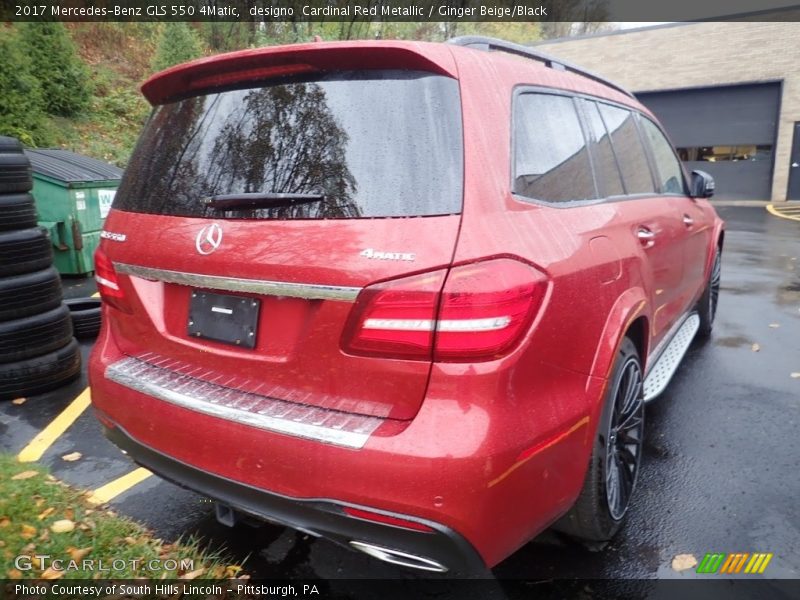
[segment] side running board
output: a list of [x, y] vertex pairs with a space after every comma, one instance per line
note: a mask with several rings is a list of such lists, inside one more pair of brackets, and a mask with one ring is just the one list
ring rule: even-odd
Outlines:
[[656, 362], [649, 371], [644, 383], [644, 399], [647, 403], [659, 396], [667, 386], [676, 371], [699, 328], [700, 319], [697, 313], [693, 313], [688, 316], [658, 357]]

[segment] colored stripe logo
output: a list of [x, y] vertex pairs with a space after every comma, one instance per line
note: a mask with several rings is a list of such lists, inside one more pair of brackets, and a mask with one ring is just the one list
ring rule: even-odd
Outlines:
[[741, 573], [750, 574], [763, 574], [771, 560], [774, 553], [706, 553], [696, 570], [697, 574], [737, 574]]

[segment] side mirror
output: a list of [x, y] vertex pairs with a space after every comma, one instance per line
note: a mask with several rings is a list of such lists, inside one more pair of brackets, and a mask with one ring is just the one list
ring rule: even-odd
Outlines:
[[691, 196], [697, 198], [709, 198], [713, 196], [715, 192], [715, 183], [713, 177], [709, 174], [700, 170], [694, 170], [691, 174]]

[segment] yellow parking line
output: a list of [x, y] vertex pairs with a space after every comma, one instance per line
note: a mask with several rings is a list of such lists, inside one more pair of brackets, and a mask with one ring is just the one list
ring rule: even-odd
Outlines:
[[130, 472], [93, 491], [87, 500], [93, 504], [104, 504], [141, 482], [145, 480], [153, 474], [145, 468], [138, 468]]
[[17, 458], [21, 462], [33, 462], [41, 458], [44, 453], [84, 411], [90, 405], [90, 388], [87, 388], [75, 399], [19, 453]]
[[776, 208], [773, 204], [769, 204], [764, 208], [773, 215], [782, 218], [790, 220], [800, 221], [800, 216], [796, 216], [788, 214], [783, 214], [780, 209]]
[[90, 296], [94, 298], [95, 298], [100, 296], [99, 292], [95, 292], [95, 293]]

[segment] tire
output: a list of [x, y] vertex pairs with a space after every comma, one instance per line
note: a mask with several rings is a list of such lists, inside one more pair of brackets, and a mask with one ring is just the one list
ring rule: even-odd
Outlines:
[[5, 154], [0, 154], [0, 193], [9, 193], [26, 192], [32, 189], [32, 173], [29, 159], [23, 153], [7, 153]]
[[29, 194], [12, 194], [10, 195], [0, 195], [0, 232], [14, 230], [36, 227], [37, 223], [37, 215], [33, 197]]
[[44, 269], [52, 265], [53, 256], [50, 240], [45, 230], [39, 227], [29, 229], [0, 233], [0, 277], [22, 274]]
[[721, 250], [718, 246], [715, 251], [715, 256], [708, 282], [702, 296], [698, 302], [696, 309], [700, 318], [700, 323], [697, 335], [701, 337], [709, 337], [713, 328], [713, 324], [717, 310], [721, 275]]
[[[605, 542], [611, 539], [622, 526], [638, 477], [644, 434], [644, 407], [641, 362], [634, 343], [626, 337], [620, 347], [609, 383], [594, 442], [590, 462], [582, 490], [575, 505], [556, 525], [556, 529], [589, 544]], [[627, 422], [627, 426], [618, 427]]]
[[72, 327], [69, 310], [66, 306], [61, 305], [54, 309], [40, 314], [0, 323], [0, 363], [18, 361], [44, 354], [54, 351], [66, 345], [73, 337]]
[[21, 143], [16, 138], [5, 136], [0, 136], [0, 153], [16, 153], [23, 154], [23, 147]]
[[58, 307], [61, 303], [62, 298], [61, 283], [58, 273], [54, 268], [50, 267], [43, 270], [21, 275], [0, 278], [0, 322], [21, 318], [51, 310]]
[[79, 339], [97, 338], [101, 324], [101, 300], [97, 298], [86, 297], [82, 298], [69, 299], [64, 302], [69, 309], [72, 319], [72, 323], [75, 337]]
[[0, 400], [7, 400], [19, 397], [24, 397], [51, 390], [59, 387], [78, 377], [81, 371], [81, 357], [78, 342], [72, 338], [65, 346], [47, 354], [12, 363], [0, 364]]

